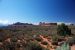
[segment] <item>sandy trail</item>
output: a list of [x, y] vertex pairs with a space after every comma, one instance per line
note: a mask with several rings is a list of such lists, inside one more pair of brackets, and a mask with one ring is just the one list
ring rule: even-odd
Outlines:
[[71, 45], [71, 50], [75, 50], [75, 45], [73, 45], [72, 47]]
[[49, 49], [50, 50], [55, 50], [52, 48], [53, 46], [50, 41], [47, 40], [49, 39], [42, 37], [44, 36], [40, 35], [40, 38], [44, 39], [42, 40], [48, 43], [48, 45], [46, 46], [41, 44], [41, 46], [42, 46]]
[[[50, 41], [49, 42], [47, 38], [44, 38], [44, 36], [40, 35], [40, 38], [44, 39], [42, 40], [48, 43], [48, 45], [44, 45], [40, 43], [41, 46], [47, 48], [49, 48], [49, 50], [56, 50], [50, 47], [53, 47], [52, 43]], [[75, 50], [75, 45], [73, 45], [72, 47], [71, 45], [71, 50]]]

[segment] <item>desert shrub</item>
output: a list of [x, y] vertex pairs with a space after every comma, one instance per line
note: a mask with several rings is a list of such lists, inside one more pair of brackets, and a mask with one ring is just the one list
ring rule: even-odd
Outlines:
[[40, 43], [44, 45], [45, 45], [49, 44], [48, 43], [44, 41], [42, 42]]
[[39, 42], [43, 40], [39, 37], [36, 37], [35, 40], [39, 41]]
[[29, 42], [26, 48], [26, 49], [31, 50], [42, 50], [42, 47], [36, 42]]
[[52, 42], [52, 45], [58, 45], [58, 43], [59, 42], [56, 41]]
[[27, 42], [25, 48], [24, 46], [25, 50], [48, 50], [48, 49], [43, 47], [39, 44], [38, 43], [37, 41], [32, 42], [34, 41], [29, 41], [31, 42]]
[[13, 42], [17, 42], [17, 38], [11, 38], [12, 43]]
[[58, 41], [59, 38], [61, 38], [57, 35], [56, 34], [52, 35], [52, 40], [54, 41]]
[[4, 39], [0, 38], [0, 42], [4, 41], [2, 40]]
[[72, 38], [67, 40], [67, 44], [68, 42], [70, 46], [71, 46], [75, 44], [75, 38], [74, 37]]
[[61, 46], [56, 48], [55, 50], [71, 50], [71, 49], [68, 43], [64, 42]]
[[15, 48], [15, 44], [11, 42], [10, 43], [6, 42], [5, 41], [4, 46], [6, 49], [7, 50], [14, 50]]

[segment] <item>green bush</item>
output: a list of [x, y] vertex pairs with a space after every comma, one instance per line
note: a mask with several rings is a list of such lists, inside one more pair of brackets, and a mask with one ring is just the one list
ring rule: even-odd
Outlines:
[[71, 30], [72, 29], [68, 28], [68, 26], [63, 23], [62, 24], [58, 26], [57, 30], [57, 34], [61, 36], [71, 35]]

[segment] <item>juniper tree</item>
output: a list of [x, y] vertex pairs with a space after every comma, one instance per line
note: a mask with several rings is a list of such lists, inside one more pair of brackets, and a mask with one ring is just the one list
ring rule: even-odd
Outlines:
[[72, 29], [68, 28], [68, 26], [63, 23], [60, 25], [58, 25], [57, 32], [58, 35], [62, 36], [71, 35], [71, 30]]

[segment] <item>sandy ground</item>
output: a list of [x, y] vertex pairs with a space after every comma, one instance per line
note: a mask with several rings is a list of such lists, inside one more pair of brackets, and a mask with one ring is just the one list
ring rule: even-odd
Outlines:
[[[47, 40], [49, 39], [45, 38], [41, 35], [39, 36], [44, 40], [42, 41], [46, 41], [49, 45], [48, 46], [52, 46], [52, 44]], [[71, 45], [71, 50], [75, 50], [75, 45], [73, 45], [72, 47]], [[41, 44], [40, 42], [40, 44], [41, 46], [47, 48], [48, 48], [47, 46]], [[49, 48], [50, 50], [56, 50], [54, 49], [53, 49], [49, 47]]]
[[72, 47], [71, 45], [71, 50], [75, 50], [75, 45], [73, 45]]
[[47, 48], [51, 49], [49, 50], [53, 50], [55, 49], [49, 47], [52, 46], [52, 47], [54, 46], [50, 43], [51, 42], [47, 40], [49, 39], [43, 37], [41, 34], [40, 36], [43, 40], [44, 41], [48, 43], [48, 46], [43, 45], [40, 43], [41, 46]]

